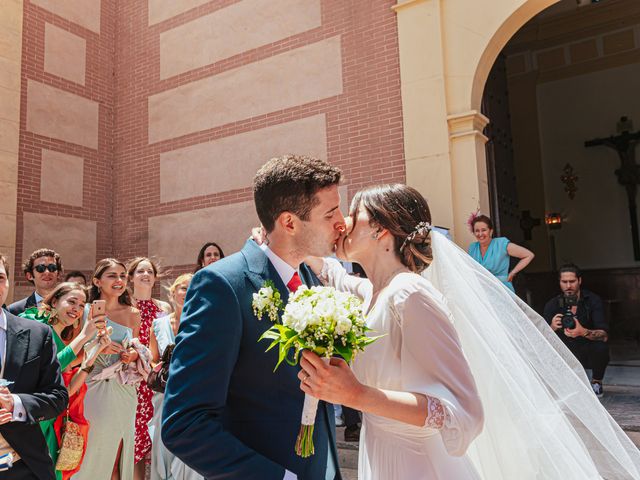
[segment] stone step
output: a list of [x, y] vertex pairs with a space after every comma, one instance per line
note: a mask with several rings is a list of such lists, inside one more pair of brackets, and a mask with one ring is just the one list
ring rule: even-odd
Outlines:
[[[344, 441], [344, 427], [338, 427], [336, 430], [336, 444], [338, 452], [338, 459], [341, 470], [344, 479], [350, 478], [357, 479], [358, 457], [358, 452], [359, 446], [358, 442], [348, 442]], [[353, 473], [353, 477], [345, 477], [345, 471]]]
[[357, 469], [347, 468], [342, 468], [341, 466], [341, 475], [343, 480], [357, 480], [358, 478], [358, 473]]
[[625, 432], [636, 446], [640, 449], [640, 431], [629, 431], [625, 430]]

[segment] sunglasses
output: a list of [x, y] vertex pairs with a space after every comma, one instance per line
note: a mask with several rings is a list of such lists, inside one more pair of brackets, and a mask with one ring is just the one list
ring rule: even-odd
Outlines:
[[58, 271], [58, 267], [56, 264], [52, 263], [47, 265], [41, 264], [40, 264], [34, 267], [34, 270], [39, 273], [43, 273], [47, 270], [52, 273]]

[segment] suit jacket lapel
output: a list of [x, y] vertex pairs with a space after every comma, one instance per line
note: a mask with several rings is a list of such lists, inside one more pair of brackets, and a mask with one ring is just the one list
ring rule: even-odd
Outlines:
[[299, 269], [302, 282], [309, 287], [322, 285], [320, 281], [313, 271], [312, 271], [310, 267], [304, 263], [301, 264]]
[[8, 380], [15, 381], [17, 378], [21, 367], [25, 362], [28, 351], [29, 337], [29, 330], [24, 329], [20, 329], [14, 320], [13, 315], [8, 314], [7, 317], [7, 329], [6, 350], [4, 372], [4, 378]]
[[245, 258], [247, 265], [246, 275], [257, 291], [262, 288], [267, 280], [273, 281], [280, 294], [284, 304], [288, 303], [289, 291], [283, 282], [275, 268], [271, 263], [262, 249], [252, 240], [248, 240], [241, 252]]
[[34, 291], [27, 299], [25, 306], [25, 310], [30, 308], [33, 307], [37, 306], [36, 296]]

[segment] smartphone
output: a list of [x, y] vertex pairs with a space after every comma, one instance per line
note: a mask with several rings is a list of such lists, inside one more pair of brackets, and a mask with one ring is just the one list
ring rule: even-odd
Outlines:
[[92, 302], [92, 314], [95, 315], [104, 315], [106, 312], [106, 301], [104, 300], [96, 300]]

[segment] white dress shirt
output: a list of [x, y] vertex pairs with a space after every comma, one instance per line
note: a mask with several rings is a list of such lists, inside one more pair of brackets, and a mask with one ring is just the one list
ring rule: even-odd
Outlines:
[[[283, 260], [276, 254], [264, 243], [259, 246], [265, 253], [277, 272], [286, 287], [297, 271], [297, 270]], [[285, 474], [282, 480], [297, 480], [296, 474], [285, 469]]]
[[287, 286], [297, 270], [282, 259], [269, 248], [266, 244], [259, 245], [267, 256], [273, 265], [279, 275], [285, 286]]

